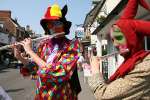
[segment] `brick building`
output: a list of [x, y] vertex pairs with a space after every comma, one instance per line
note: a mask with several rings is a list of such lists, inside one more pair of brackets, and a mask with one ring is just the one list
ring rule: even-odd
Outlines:
[[[11, 16], [11, 11], [7, 10], [0, 10], [0, 46], [4, 46], [5, 45], [10, 44], [16, 41], [20, 41], [27, 37], [29, 37], [28, 31], [26, 31], [24, 27], [21, 27], [17, 21], [17, 19], [12, 19]], [[0, 50], [0, 65], [8, 66], [11, 62], [13, 60], [15, 60], [12, 53], [12, 49], [6, 49], [4, 50]]]
[[7, 33], [11, 36], [17, 37], [16, 38], [16, 40], [22, 39], [29, 36], [27, 32], [26, 33], [25, 28], [20, 26], [16, 19], [15, 20], [11, 18], [11, 11], [7, 10], [0, 10], [0, 32], [6, 33], [7, 35]]

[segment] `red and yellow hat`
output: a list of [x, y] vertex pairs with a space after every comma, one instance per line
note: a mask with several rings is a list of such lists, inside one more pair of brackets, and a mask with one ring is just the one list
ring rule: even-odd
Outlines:
[[62, 14], [61, 9], [58, 4], [55, 4], [50, 7], [48, 7], [46, 12], [44, 16], [41, 20], [60, 20], [58, 19], [62, 18]]
[[51, 21], [55, 21], [56, 20], [60, 21], [64, 24], [65, 34], [69, 34], [70, 31], [69, 30], [71, 26], [71, 22], [66, 20], [65, 16], [66, 16], [68, 9], [67, 5], [66, 5], [61, 9], [59, 5], [57, 4], [53, 4], [52, 6], [47, 8], [47, 10], [45, 14], [41, 20], [40, 23], [44, 30], [45, 30], [46, 34], [49, 30], [47, 26], [47, 22], [48, 23]]

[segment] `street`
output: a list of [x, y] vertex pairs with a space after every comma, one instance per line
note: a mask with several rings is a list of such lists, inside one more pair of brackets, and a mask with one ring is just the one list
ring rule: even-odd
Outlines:
[[5, 69], [0, 71], [0, 84], [5, 90], [13, 100], [33, 100], [34, 95], [34, 91], [33, 86], [34, 88], [34, 82], [29, 79], [24, 78], [19, 74], [19, 70], [18, 69], [14, 69], [10, 68], [9, 69]]
[[[33, 100], [35, 94], [34, 89], [35, 91], [35, 84], [33, 80], [30, 80], [30, 78], [25, 78], [20, 75], [19, 70], [20, 69], [11, 68], [7, 68], [9, 69], [4, 69], [0, 70], [0, 87], [1, 85], [12, 99], [13, 100]], [[95, 100], [93, 95], [90, 90], [89, 91], [88, 85], [83, 82], [83, 72], [79, 72], [80, 84], [81, 82], [82, 91], [79, 95], [79, 100]]]

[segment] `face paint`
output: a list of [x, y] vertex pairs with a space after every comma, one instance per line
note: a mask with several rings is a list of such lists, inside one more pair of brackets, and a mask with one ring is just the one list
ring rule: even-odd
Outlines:
[[129, 48], [128, 50], [127, 45], [126, 39], [124, 35], [119, 28], [120, 27], [118, 27], [115, 25], [113, 25], [113, 26], [110, 33], [111, 37], [116, 48], [117, 48], [121, 55], [127, 52], [129, 52]]
[[115, 41], [119, 44], [125, 44], [126, 42], [126, 40], [124, 34], [117, 28], [118, 29], [115, 28], [112, 33], [113, 39], [115, 39]]

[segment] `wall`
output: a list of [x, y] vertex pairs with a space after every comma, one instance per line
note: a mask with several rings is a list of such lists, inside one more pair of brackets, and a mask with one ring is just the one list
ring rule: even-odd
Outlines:
[[11, 11], [6, 11], [8, 10], [4, 11], [0, 11], [0, 21], [3, 25], [3, 27], [6, 31], [7, 32], [14, 35], [15, 36], [16, 36], [15, 32], [16, 34], [16, 26], [14, 22], [12, 21], [11, 16]]
[[107, 14], [108, 14], [112, 11], [121, 0], [106, 0], [105, 6], [106, 4]]

